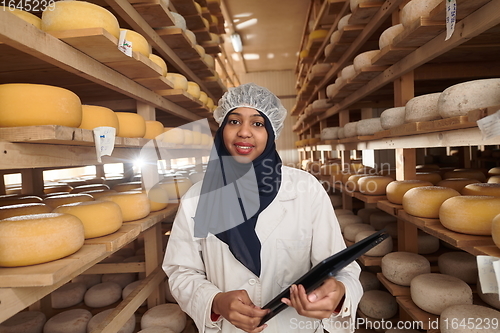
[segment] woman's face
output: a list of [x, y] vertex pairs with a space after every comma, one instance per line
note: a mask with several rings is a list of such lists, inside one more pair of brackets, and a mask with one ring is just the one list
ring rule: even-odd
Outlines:
[[254, 109], [246, 107], [241, 107], [232, 111], [227, 115], [228, 119], [223, 131], [223, 140], [226, 147], [230, 154], [240, 163], [247, 163], [254, 160], [265, 150], [268, 138], [268, 134], [264, 125], [266, 119], [262, 116]]

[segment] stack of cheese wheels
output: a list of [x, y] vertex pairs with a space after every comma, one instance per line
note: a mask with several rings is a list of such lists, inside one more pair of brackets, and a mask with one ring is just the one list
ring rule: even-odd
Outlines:
[[438, 111], [438, 100], [441, 93], [433, 93], [425, 95], [418, 96], [413, 98], [408, 101], [405, 107], [405, 123], [416, 122], [429, 121], [439, 119], [441, 118]]
[[87, 194], [80, 193], [77, 193], [73, 194], [65, 194], [52, 196], [44, 198], [43, 202], [54, 209], [61, 205], [63, 205], [78, 202], [94, 201], [94, 199], [91, 195]]
[[45, 10], [42, 15], [42, 29], [47, 32], [56, 31], [60, 31], [91, 28], [102, 28], [118, 39], [120, 36], [120, 30], [118, 21], [114, 15], [103, 7], [84, 1], [58, 1], [53, 3], [50, 10]]
[[430, 182], [435, 185], [440, 181], [442, 180], [440, 173], [436, 172], [416, 172], [415, 177], [415, 179], [419, 180], [426, 181]]
[[367, 271], [363, 270], [360, 274], [359, 279], [362, 286], [364, 292], [371, 290], [376, 290], [380, 289], [381, 284], [380, 281], [374, 273]]
[[455, 196], [444, 201], [439, 211], [439, 219], [443, 226], [451, 230], [462, 233], [476, 235], [492, 235], [492, 221], [500, 212], [500, 197], [488, 196]]
[[359, 304], [359, 308], [363, 314], [371, 318], [378, 319], [388, 319], [393, 317], [397, 314], [398, 310], [398, 303], [396, 302], [396, 298], [386, 291], [378, 290], [365, 291], [362, 297]]
[[154, 139], [159, 140], [164, 138], [162, 136], [164, 132], [164, 127], [162, 123], [158, 121], [150, 120], [146, 120], [145, 123], [146, 127], [146, 131], [143, 137], [147, 139], [153, 140]]
[[51, 207], [43, 203], [29, 203], [25, 204], [17, 204], [4, 206], [0, 206], [0, 220], [16, 216], [35, 214], [42, 214], [49, 213], [53, 210]]
[[[365, 253], [366, 256], [373, 256], [377, 257], [379, 256], [383, 256], [393, 251], [393, 244], [392, 237], [388, 237], [379, 244], [374, 247]], [[356, 243], [375, 233], [377, 231], [373, 231], [367, 230], [365, 231], [361, 231], [357, 233], [355, 237], [355, 241]]]
[[390, 129], [404, 124], [405, 122], [405, 107], [393, 107], [395, 108], [390, 108], [383, 111], [380, 116], [381, 127], [385, 130], [389, 130]]
[[402, 203], [404, 211], [411, 215], [426, 218], [438, 218], [441, 205], [448, 199], [456, 196], [460, 196], [460, 193], [450, 188], [435, 186], [424, 186], [420, 187], [416, 187], [409, 190], [403, 195]]
[[368, 135], [372, 135], [383, 130], [380, 117], [374, 117], [376, 118], [364, 119], [363, 119], [357, 122], [357, 134], [361, 136]]
[[43, 333], [60, 333], [64, 332], [81, 333], [87, 333], [87, 326], [92, 316], [91, 312], [85, 309], [72, 309], [70, 310], [64, 311], [57, 314], [50, 318], [46, 323], [43, 329]]
[[16, 196], [8, 196], [1, 198], [0, 199], [0, 206], [5, 206], [18, 204], [35, 203], [42, 203], [43, 201], [40, 197], [36, 196], [20, 196], [14, 195]]
[[120, 32], [125, 34], [125, 40], [131, 42], [132, 44], [132, 50], [137, 53], [141, 54], [147, 58], [149, 58], [150, 55], [152, 51], [152, 48], [144, 36], [132, 30], [126, 29], [120, 29]]
[[99, 308], [111, 305], [121, 299], [122, 289], [123, 289], [120, 285], [115, 282], [102, 282], [91, 287], [87, 290], [84, 296], [84, 301], [86, 306], [93, 308]]
[[38, 214], [18, 216], [5, 219], [0, 222], [0, 260], [0, 266], [5, 267], [11, 267], [31, 265], [43, 263], [62, 258], [72, 254], [79, 250], [83, 246], [84, 238], [84, 228], [82, 223], [77, 217], [67, 214], [47, 213], [49, 214]]
[[448, 187], [453, 189], [459, 192], [461, 192], [463, 188], [467, 185], [476, 183], [480, 183], [481, 182], [475, 179], [463, 178], [447, 178], [449, 179], [444, 179], [440, 181], [436, 184], [437, 186]]
[[143, 138], [146, 132], [146, 123], [144, 118], [140, 115], [136, 113], [126, 112], [115, 112], [118, 118], [119, 124], [119, 128], [116, 135], [120, 137], [135, 138]]
[[[111, 308], [98, 313], [92, 317], [88, 323], [87, 332], [91, 332], [95, 330], [101, 323], [105, 321], [109, 314], [115, 310], [114, 308]], [[131, 315], [129, 319], [125, 323], [116, 333], [133, 333], [136, 326], [136, 322], [135, 315]]]
[[455, 178], [461, 178], [476, 179], [480, 181], [481, 182], [485, 182], [486, 180], [486, 176], [484, 172], [480, 170], [474, 169], [455, 169], [450, 171], [446, 171], [443, 176], [444, 179]]
[[123, 223], [121, 210], [119, 205], [113, 202], [107, 201], [99, 201], [79, 202], [60, 206], [55, 209], [54, 212], [74, 215], [80, 219], [84, 225], [85, 235], [85, 239], [99, 237], [113, 233], [122, 227], [122, 221]]
[[394, 252], [386, 254], [382, 259], [381, 264], [382, 273], [386, 279], [393, 283], [404, 286], [410, 286], [411, 280], [417, 276], [423, 274], [427, 274], [431, 272], [430, 263], [428, 259], [421, 255], [415, 253], [405, 252]]
[[496, 183], [472, 183], [474, 184], [469, 184], [464, 187], [461, 192], [464, 195], [478, 195], [495, 196], [500, 197], [500, 184]]
[[79, 127], [82, 120], [82, 108], [80, 98], [72, 92], [66, 89], [47, 85], [33, 84], [12, 83], [12, 84], [0, 84], [0, 127], [34, 126], [39, 125], [58, 125], [72, 127]]
[[[498, 332], [498, 326], [493, 327], [490, 323], [498, 323], [500, 320], [500, 312], [494, 309], [485, 306], [470, 304], [456, 304], [448, 307], [442, 311], [439, 320], [440, 333], [471, 333], [475, 332], [492, 333]], [[477, 325], [468, 324], [465, 327], [464, 323], [477, 323]]]
[[382, 33], [379, 38], [379, 46], [380, 50], [392, 44], [394, 38], [400, 34], [404, 31], [404, 26], [401, 24], [397, 24], [388, 28], [384, 31]]
[[115, 184], [112, 188], [114, 191], [119, 192], [124, 192], [139, 189], [143, 188], [142, 187], [142, 182], [140, 181], [131, 181], [133, 182], [128, 182]]
[[30, 13], [26, 11], [18, 9], [11, 7], [0, 6], [0, 10], [3, 11], [7, 11], [13, 14], [26, 22], [27, 22], [33, 25], [39, 29], [41, 29], [42, 23], [41, 19], [37, 16]]
[[469, 111], [480, 108], [487, 108], [485, 107], [500, 105], [500, 96], [498, 92], [500, 88], [500, 78], [495, 78], [493, 79], [485, 79], [466, 82], [454, 85], [444, 90], [438, 102], [439, 113], [444, 118], [459, 116], [466, 116]]
[[82, 119], [81, 123], [79, 127], [83, 129], [92, 130], [97, 127], [103, 127], [103, 126], [115, 128], [118, 133], [119, 125], [118, 118], [114, 111], [108, 108], [100, 106], [86, 105], [82, 105]]
[[468, 284], [461, 280], [455, 277], [443, 274], [433, 273], [423, 274], [417, 276], [411, 280], [410, 287], [411, 298], [416, 305], [423, 310], [439, 316], [443, 310], [452, 305], [463, 304], [472, 304], [472, 291]]
[[173, 88], [182, 90], [187, 91], [188, 87], [188, 81], [186, 77], [181, 74], [177, 73], [167, 73], [166, 78], [173, 84]]
[[368, 224], [360, 223], [353, 223], [355, 224], [350, 224], [346, 226], [343, 230], [343, 234], [345, 239], [349, 241], [354, 242], [357, 234], [362, 231], [375, 231], [374, 227]]
[[170, 328], [173, 332], [179, 333], [183, 331], [186, 326], [187, 321], [187, 317], [178, 304], [167, 303], [155, 306], [145, 312], [141, 319], [141, 329], [145, 329], [149, 327], [158, 326]]
[[70, 193], [74, 194], [75, 193], [79, 193], [87, 191], [98, 190], [108, 190], [110, 189], [108, 185], [104, 184], [85, 184], [87, 185], [82, 185], [74, 187], [71, 191]]
[[184, 133], [183, 129], [179, 128], [165, 128], [165, 131], [163, 135], [163, 142], [167, 143], [176, 144], [183, 144], [184, 142]]
[[159, 56], [155, 54], [150, 54], [149, 57], [150, 60], [154, 63], [160, 67], [162, 76], [166, 76], [168, 72], [167, 64], [166, 63], [164, 59]]
[[54, 291], [50, 294], [51, 300], [51, 304], [52, 308], [56, 309], [67, 308], [78, 304], [82, 302], [85, 294], [88, 288], [85, 283], [79, 282], [71, 282], [66, 284], [65, 284]]
[[39, 333], [43, 331], [44, 324], [46, 323], [46, 317], [44, 313], [39, 311], [23, 311], [17, 313], [8, 319], [0, 323], [0, 332], [13, 333], [17, 332], [28, 333]]
[[126, 192], [113, 193], [108, 195], [101, 196], [100, 200], [108, 201], [112, 201], [119, 205], [121, 209], [122, 214], [123, 222], [127, 222], [136, 220], [141, 219], [147, 216], [150, 212], [150, 205], [149, 200], [146, 194], [141, 192], [135, 191], [130, 191]]
[[375, 176], [367, 176], [359, 179], [358, 181], [359, 191], [364, 194], [369, 195], [382, 195], [386, 194], [386, 188], [389, 183], [393, 181], [392, 177], [373, 175]]
[[386, 192], [387, 200], [392, 203], [401, 205], [403, 201], [403, 197], [406, 192], [411, 189], [417, 187], [428, 186], [432, 186], [433, 184], [429, 182], [425, 181], [417, 180], [399, 180], [393, 181], [388, 184], [386, 188]]
[[475, 256], [469, 253], [461, 251], [453, 251], [441, 254], [438, 258], [438, 265], [440, 273], [449, 275], [454, 276], [469, 284], [475, 284], [477, 280], [478, 274], [478, 268], [476, 258]]
[[172, 177], [167, 177], [159, 183], [159, 186], [167, 191], [170, 202], [178, 202], [180, 198], [184, 195], [193, 184], [188, 177], [181, 177], [176, 176]]
[[408, 27], [415, 21], [419, 19], [420, 17], [424, 16], [428, 16], [431, 11], [440, 3], [443, 1], [441, 0], [411, 0], [404, 6], [400, 13], [400, 20], [404, 27]]

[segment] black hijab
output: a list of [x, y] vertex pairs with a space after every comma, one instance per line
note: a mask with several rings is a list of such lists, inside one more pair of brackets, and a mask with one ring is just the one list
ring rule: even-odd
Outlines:
[[256, 275], [260, 277], [261, 267], [261, 244], [255, 231], [256, 222], [260, 213], [269, 206], [276, 196], [281, 184], [281, 160], [276, 150], [274, 131], [269, 120], [266, 115], [259, 111], [265, 120], [264, 125], [268, 134], [267, 144], [261, 155], [249, 163], [238, 163], [229, 153], [223, 142], [223, 131], [227, 123], [230, 112], [227, 113], [221, 125], [215, 134], [214, 143], [202, 185], [200, 197], [194, 219], [195, 223], [194, 233], [196, 237], [206, 237], [210, 231], [219, 239], [227, 244], [234, 257]]

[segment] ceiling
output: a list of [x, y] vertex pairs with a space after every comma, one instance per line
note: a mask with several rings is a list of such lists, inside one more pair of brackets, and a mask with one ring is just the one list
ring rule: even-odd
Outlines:
[[[299, 50], [310, 2], [306, 0], [222, 0], [222, 6], [226, 19], [226, 30], [228, 34], [226, 41], [226, 48], [228, 52], [233, 52], [229, 35], [234, 31], [241, 35], [243, 47], [242, 53], [231, 54], [235, 71], [252, 72], [286, 70], [295, 70]], [[227, 20], [228, 16], [233, 20]]]

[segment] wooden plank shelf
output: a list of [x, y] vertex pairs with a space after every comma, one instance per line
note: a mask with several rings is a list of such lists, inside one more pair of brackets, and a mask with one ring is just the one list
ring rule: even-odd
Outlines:
[[153, 0], [151, 1], [133, 4], [133, 6], [136, 10], [152, 28], [156, 28], [175, 25], [173, 17], [165, 3], [159, 0]]
[[174, 87], [173, 83], [169, 81], [166, 77], [160, 76], [156, 77], [146, 78], [140, 78], [134, 79], [134, 81], [144, 86], [153, 91], [160, 90], [173, 89]]
[[444, 21], [434, 21], [430, 20], [425, 17], [420, 17], [420, 19], [414, 22], [401, 33], [396, 36], [392, 42], [392, 46], [396, 48], [415, 48], [419, 47], [423, 45], [437, 36], [446, 30], [446, 25]]
[[440, 132], [449, 130], [453, 130], [466, 128], [477, 127], [477, 123], [469, 121], [468, 116], [458, 116], [454, 117], [430, 121], [418, 122], [409, 123], [398, 126], [394, 128], [390, 129], [391, 136], [404, 136], [420, 134], [425, 133]]
[[180, 28], [174, 27], [166, 27], [168, 28], [163, 28], [155, 30], [161, 38], [172, 50], [183, 49], [194, 49], [194, 46], [188, 38], [184, 31]]
[[398, 212], [403, 209], [402, 205], [394, 204], [390, 202], [387, 200], [381, 200], [377, 202], [377, 208], [378, 208], [387, 213], [393, 216], [398, 216]]
[[489, 245], [491, 246], [475, 246], [467, 252], [469, 252], [475, 255], [486, 255], [490, 256], [499, 257], [500, 259], [500, 249], [498, 246], [494, 245]]
[[228, 91], [227, 90], [227, 87], [223, 84], [220, 78], [212, 77], [207, 77], [203, 79], [208, 90], [209, 89], [214, 95], [218, 96], [222, 96], [224, 92]]
[[198, 14], [185, 16], [184, 17], [186, 21], [187, 28], [192, 31], [203, 29], [207, 29], [203, 20], [203, 18], [200, 14], [196, 13]]
[[428, 330], [432, 328], [432, 323], [439, 322], [439, 316], [426, 312], [421, 309], [412, 301], [410, 296], [397, 296], [396, 299], [401, 308], [407, 313], [409, 314], [414, 321], [421, 322], [423, 325], [422, 330]]
[[213, 0], [207, 0], [207, 7], [210, 12], [212, 15], [216, 16], [216, 14], [222, 14], [222, 12], [219, 1]]
[[106, 252], [114, 252], [130, 242], [135, 239], [139, 235], [141, 231], [141, 227], [136, 224], [125, 222], [119, 230], [109, 235], [104, 236], [85, 240], [85, 244], [90, 245], [103, 244], [106, 248]]
[[387, 66], [371, 66], [363, 68], [358, 72], [356, 73], [355, 77], [351, 79], [354, 82], [365, 82], [370, 81], [379, 75], [389, 67]]
[[358, 192], [352, 192], [354, 193], [354, 197], [366, 203], [377, 203], [381, 200], [386, 200], [386, 196], [384, 195], [368, 195]]
[[367, 2], [359, 4], [354, 10], [349, 20], [349, 25], [354, 25], [367, 24], [378, 11], [385, 1], [381, 0], [375, 0], [373, 1]]
[[[458, 10], [457, 9], [456, 17], [457, 21], [464, 18], [487, 3], [492, 0], [476, 0], [472, 1], [468, 0], [457, 0], [456, 2]], [[446, 21], [446, 2], [441, 2], [429, 13], [429, 18], [436, 21]]]
[[215, 42], [208, 41], [206, 42], [201, 42], [200, 45], [204, 48], [206, 53], [209, 54], [214, 55], [218, 54], [222, 52], [220, 44], [215, 43]]
[[372, 58], [372, 65], [377, 66], [383, 66], [392, 65], [396, 63], [411, 53], [416, 50], [413, 48], [398, 48], [391, 46], [393, 45], [389, 45], [380, 50], [379, 54]]
[[207, 27], [203, 27], [203, 28], [192, 30], [196, 37], [197, 43], [199, 43], [212, 40], [211, 39], [211, 36], [209, 31]]
[[172, 89], [170, 90], [157, 91], [157, 93], [174, 103], [175, 103], [186, 108], [198, 108], [204, 105], [197, 99], [196, 99], [191, 95], [185, 91], [180, 89]]
[[207, 77], [211, 77], [215, 76], [215, 72], [213, 69], [209, 68], [207, 64], [203, 59], [199, 58], [200, 59], [191, 59], [185, 60], [185, 62], [186, 66], [195, 72], [196, 72], [199, 78], [203, 79]]
[[410, 288], [411, 287], [407, 286], [398, 285], [389, 281], [383, 274], [379, 272], [376, 275], [378, 279], [391, 294], [396, 297], [399, 296], [410, 296]]
[[185, 16], [193, 15], [198, 14], [198, 11], [193, 0], [171, 0], [171, 2], [174, 6], [176, 10], [180, 15]]

